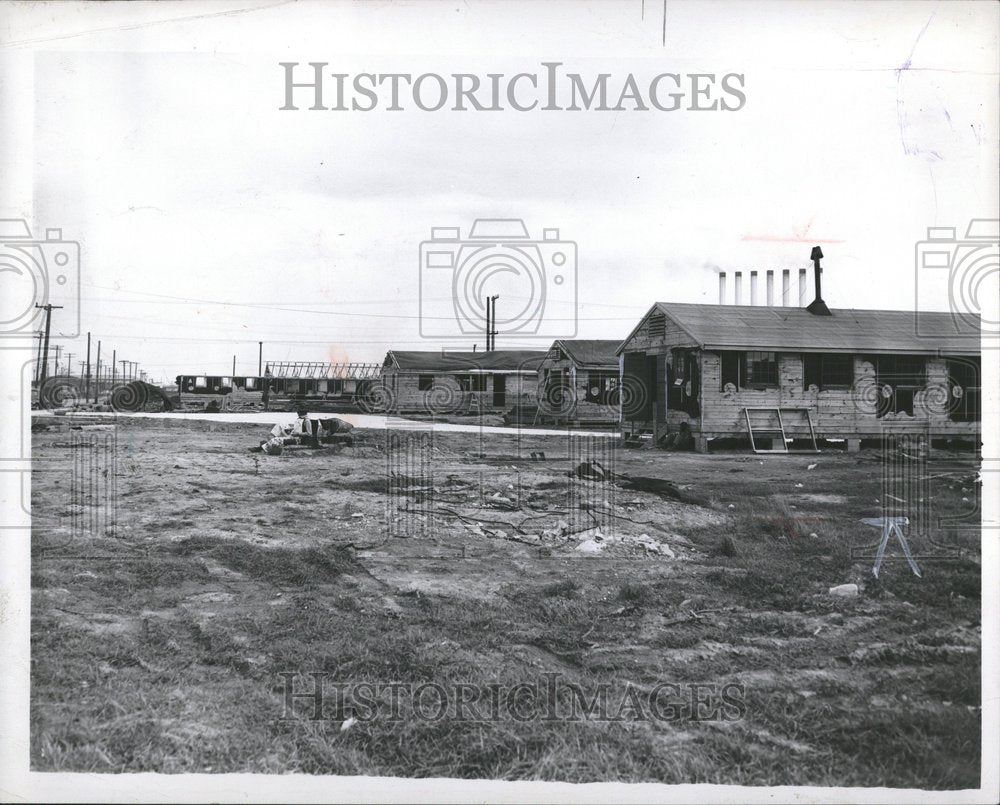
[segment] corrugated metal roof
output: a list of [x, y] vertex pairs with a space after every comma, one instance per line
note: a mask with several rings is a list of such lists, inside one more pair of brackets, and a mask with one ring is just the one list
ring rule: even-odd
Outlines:
[[[644, 319], [657, 309], [667, 315], [701, 347], [709, 349], [730, 349], [873, 352], [890, 353], [980, 355], [979, 317], [954, 315], [948, 312], [834, 309], [831, 316], [815, 316], [804, 308], [694, 304], [659, 302], [654, 305]], [[618, 348], [622, 352], [639, 327]]]
[[497, 350], [490, 352], [470, 352], [404, 351], [390, 350], [387, 355], [386, 365], [393, 365], [399, 369], [407, 371], [445, 372], [496, 371], [536, 371], [548, 352], [543, 351], [519, 350]]
[[565, 351], [574, 364], [581, 367], [599, 367], [618, 368], [618, 362], [616, 350], [621, 343], [621, 340], [573, 339], [571, 340], [557, 340], [554, 345], [559, 347]]

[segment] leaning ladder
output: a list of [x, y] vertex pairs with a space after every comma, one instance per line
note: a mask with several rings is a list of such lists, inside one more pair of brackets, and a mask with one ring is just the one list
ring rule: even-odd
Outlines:
[[[745, 407], [744, 412], [752, 449], [756, 453], [788, 453], [787, 437], [781, 412], [805, 414], [805, 421], [808, 426], [813, 452], [819, 452], [815, 432], [811, 418], [811, 411], [807, 408], [753, 408]], [[780, 446], [768, 449], [758, 448], [755, 439], [768, 436], [779, 441]], [[774, 418], [762, 423], [759, 418], [755, 426], [751, 413], [756, 414], [773, 414]], [[775, 420], [778, 427], [772, 426]]]

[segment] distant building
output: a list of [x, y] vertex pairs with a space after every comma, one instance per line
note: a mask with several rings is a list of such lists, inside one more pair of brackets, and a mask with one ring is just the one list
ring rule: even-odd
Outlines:
[[978, 319], [942, 313], [871, 310], [833, 310], [821, 315], [801, 307], [655, 303], [617, 350], [622, 358], [622, 429], [626, 437], [652, 433], [654, 441], [686, 424], [694, 437], [696, 449], [706, 451], [709, 439], [724, 437], [753, 437], [756, 445], [785, 449], [785, 440], [811, 437], [845, 439], [849, 450], [858, 449], [861, 439], [885, 437], [886, 432], [924, 434], [934, 437], [976, 438], [980, 422], [980, 352]]
[[505, 411], [516, 404], [535, 404], [537, 399], [538, 369], [546, 355], [543, 351], [497, 350], [486, 352], [450, 352], [389, 350], [383, 363], [381, 381], [384, 398], [380, 407], [394, 413], [424, 413], [436, 414]]
[[596, 340], [577, 339], [554, 341], [538, 371], [538, 411], [535, 424], [591, 426], [616, 425], [619, 421], [618, 385], [620, 377], [619, 360], [616, 352], [621, 340]]

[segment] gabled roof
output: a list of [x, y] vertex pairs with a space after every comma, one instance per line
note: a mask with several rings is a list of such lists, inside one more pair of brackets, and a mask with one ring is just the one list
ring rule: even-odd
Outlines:
[[831, 310], [832, 316], [816, 316], [804, 308], [694, 304], [657, 302], [618, 349], [621, 353], [647, 318], [656, 311], [665, 314], [690, 336], [692, 343], [706, 349], [749, 349], [773, 351], [851, 352], [974, 355], [980, 354], [979, 318], [970, 314], [960, 315], [946, 312], [840, 309]]
[[574, 339], [570, 340], [556, 340], [552, 346], [562, 349], [575, 365], [585, 368], [618, 368], [618, 361], [616, 351], [621, 342], [620, 340]]
[[544, 351], [522, 350], [495, 350], [491, 352], [411, 351], [390, 350], [387, 354], [384, 364], [404, 371], [443, 372], [498, 371], [518, 371], [535, 372], [548, 353]]

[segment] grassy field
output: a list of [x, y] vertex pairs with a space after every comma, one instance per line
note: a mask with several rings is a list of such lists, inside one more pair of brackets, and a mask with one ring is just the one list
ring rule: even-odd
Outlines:
[[[254, 455], [259, 427], [136, 419], [116, 430], [117, 507], [112, 527], [95, 534], [73, 525], [96, 502], [70, 482], [74, 434], [63, 425], [35, 432], [33, 489], [32, 764], [36, 770], [197, 772], [249, 771], [590, 781], [649, 781], [961, 788], [978, 786], [980, 741], [980, 575], [978, 533], [934, 531], [949, 557], [924, 536], [913, 539], [924, 578], [914, 577], [893, 547], [879, 582], [872, 577], [869, 547], [879, 533], [857, 521], [880, 514], [882, 457], [878, 451], [763, 457], [743, 453], [700, 455], [619, 449], [613, 440], [571, 445], [565, 437], [530, 440], [460, 434], [391, 442], [383, 432], [361, 431], [353, 448]], [[970, 455], [935, 453], [928, 465], [934, 516], [962, 514], [976, 504], [975, 462]], [[398, 710], [335, 707], [336, 683], [352, 691], [396, 684]], [[557, 718], [517, 705], [526, 687], [556, 685]], [[417, 694], [439, 688], [474, 699], [473, 710], [423, 708]], [[639, 482], [567, 477], [567, 470], [590, 457]], [[611, 710], [576, 718], [570, 705], [602, 693]], [[652, 715], [641, 706], [653, 690], [667, 691], [674, 706]], [[485, 717], [482, 694], [492, 687], [514, 697]], [[328, 688], [319, 716], [310, 700], [285, 694], [313, 690], [318, 679]], [[862, 586], [858, 597], [833, 597], [827, 589], [848, 582]]]

